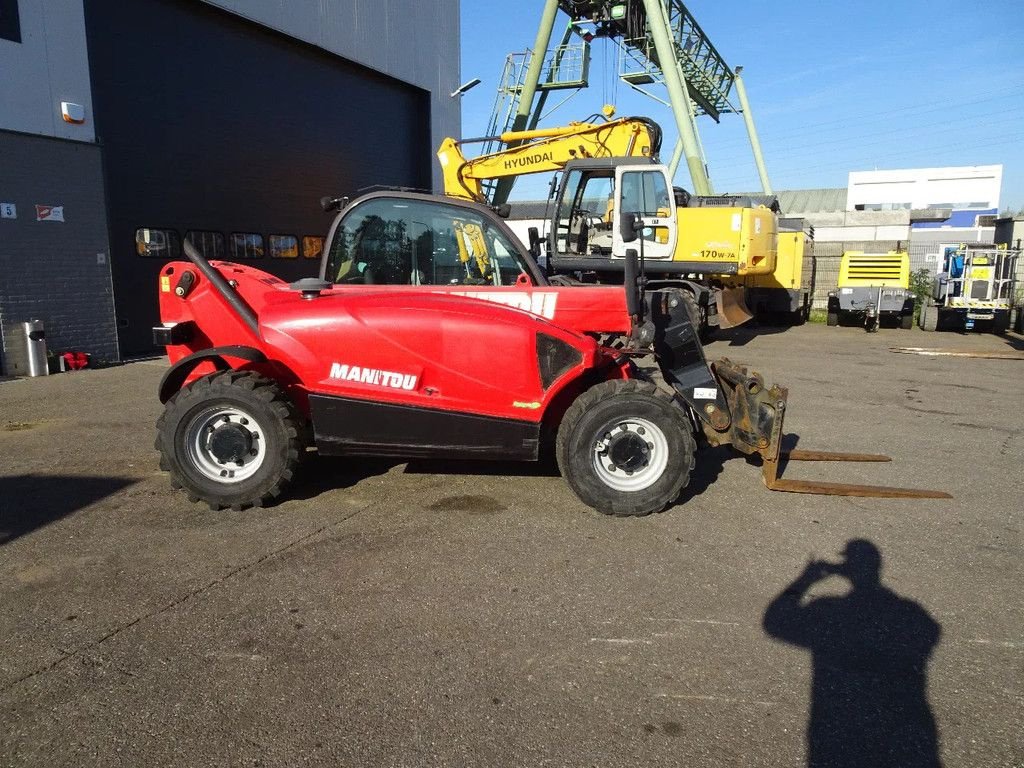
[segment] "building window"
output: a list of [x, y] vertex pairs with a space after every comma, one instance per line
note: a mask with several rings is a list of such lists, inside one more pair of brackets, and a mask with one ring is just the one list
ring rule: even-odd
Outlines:
[[219, 232], [209, 231], [190, 230], [186, 232], [186, 238], [199, 252], [206, 260], [215, 259], [220, 260], [224, 259], [225, 253], [225, 239], [223, 234]]
[[885, 211], [912, 210], [912, 203], [908, 202], [904, 203], [874, 203], [858, 204], [853, 207], [858, 211]]
[[272, 234], [269, 236], [270, 252], [272, 258], [290, 259], [294, 259], [298, 257], [298, 241], [296, 237], [291, 235], [276, 235]]
[[264, 255], [264, 245], [263, 236], [259, 234], [249, 233], [233, 233], [230, 240], [231, 252], [231, 257], [237, 260], [262, 258]]
[[931, 203], [927, 206], [930, 208], [947, 208], [959, 210], [968, 209], [986, 209], [994, 207], [983, 201], [972, 201], [966, 202], [962, 201], [960, 202], [953, 202]]
[[18, 6], [18, 0], [0, 0], [0, 39], [5, 39], [17, 43], [22, 43]]
[[319, 259], [322, 254], [325, 241], [323, 237], [313, 236], [303, 236], [302, 242], [303, 257], [307, 259]]
[[181, 255], [181, 246], [178, 234], [175, 230], [147, 228], [140, 228], [136, 230], [135, 237], [137, 256], [159, 258], [169, 260], [179, 259]]

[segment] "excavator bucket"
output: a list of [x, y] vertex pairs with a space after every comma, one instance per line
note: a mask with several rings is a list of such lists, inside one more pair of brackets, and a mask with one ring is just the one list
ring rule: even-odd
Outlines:
[[734, 448], [748, 455], [756, 453], [761, 456], [763, 482], [769, 490], [812, 494], [886, 498], [953, 498], [943, 491], [790, 479], [779, 477], [786, 461], [890, 462], [890, 457], [883, 455], [804, 450], [783, 450], [783, 421], [788, 398], [788, 389], [776, 385], [766, 388], [760, 375], [724, 359], [715, 362], [712, 367], [716, 378], [723, 389], [732, 417], [728, 436]]
[[741, 325], [752, 319], [753, 315], [746, 304], [745, 297], [746, 293], [743, 287], [721, 288], [716, 295], [716, 303], [720, 329], [726, 329]]

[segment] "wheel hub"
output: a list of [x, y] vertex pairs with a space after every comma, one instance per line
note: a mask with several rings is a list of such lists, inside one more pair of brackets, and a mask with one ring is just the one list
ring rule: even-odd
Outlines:
[[198, 412], [187, 425], [185, 437], [186, 455], [192, 467], [208, 479], [223, 483], [235, 483], [249, 478], [259, 470], [266, 456], [265, 438], [262, 428], [249, 412], [232, 405], [222, 405], [209, 408]]
[[623, 492], [633, 492], [642, 490], [654, 484], [665, 472], [669, 461], [668, 441], [662, 429], [647, 419], [636, 417], [628, 417], [609, 424], [598, 436], [592, 447], [593, 466], [600, 480], [613, 489]]
[[620, 431], [612, 437], [607, 450], [608, 458], [611, 463], [617, 470], [632, 472], [637, 470], [646, 464], [650, 455], [650, 450], [645, 440], [635, 432], [629, 431]]
[[249, 455], [253, 448], [253, 440], [252, 433], [247, 429], [239, 424], [229, 422], [215, 428], [209, 439], [209, 450], [216, 460], [223, 463], [241, 461]]

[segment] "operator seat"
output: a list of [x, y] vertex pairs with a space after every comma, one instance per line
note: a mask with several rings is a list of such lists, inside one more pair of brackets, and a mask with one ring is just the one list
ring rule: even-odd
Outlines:
[[586, 214], [581, 213], [575, 215], [571, 221], [570, 226], [567, 243], [569, 252], [579, 254], [586, 254], [588, 251], [588, 246], [590, 234], [590, 225]]

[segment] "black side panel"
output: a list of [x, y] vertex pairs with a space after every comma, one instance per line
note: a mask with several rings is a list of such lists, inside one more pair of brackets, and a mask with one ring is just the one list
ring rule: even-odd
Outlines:
[[[430, 94], [197, 0], [84, 0], [96, 130], [104, 155], [112, 268], [121, 349], [126, 355], [153, 351], [149, 328], [158, 324], [157, 275], [165, 259], [136, 255], [136, 228], [174, 229], [182, 239], [187, 230], [258, 234], [264, 237], [264, 255], [248, 262], [290, 281], [319, 273], [319, 260], [302, 258], [301, 237], [325, 236], [332, 219], [317, 204], [321, 196], [349, 194], [364, 186], [379, 184], [431, 187]], [[295, 236], [300, 243], [298, 259], [269, 257], [271, 234]]]
[[317, 446], [321, 453], [384, 456], [535, 460], [538, 454], [539, 425], [527, 422], [312, 394], [309, 398]]
[[[734, 262], [662, 261], [649, 260], [645, 262], [645, 271], [650, 276], [698, 273], [699, 274], [736, 274], [737, 266]], [[567, 257], [556, 254], [553, 258], [549, 258], [551, 268], [557, 272], [583, 271], [616, 272], [624, 272], [625, 260], [595, 257]]]

